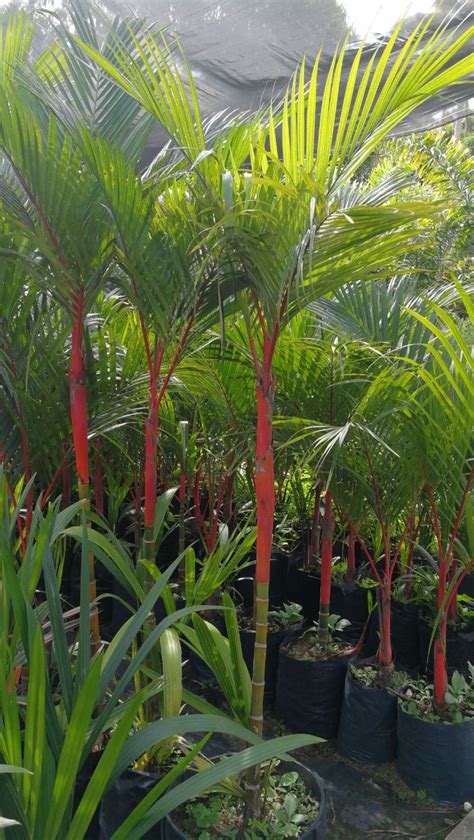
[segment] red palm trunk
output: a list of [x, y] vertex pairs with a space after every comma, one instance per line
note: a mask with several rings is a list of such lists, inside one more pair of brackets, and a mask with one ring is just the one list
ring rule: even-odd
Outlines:
[[332, 513], [332, 493], [327, 489], [325, 499], [325, 512], [323, 524], [321, 560], [321, 580], [319, 614], [319, 620], [318, 641], [323, 649], [327, 648], [329, 641], [329, 618], [331, 591], [332, 575], [332, 560], [334, 528], [334, 517]]
[[391, 586], [393, 567], [391, 560], [391, 544], [388, 530], [385, 525], [383, 528], [384, 536], [384, 569], [383, 584], [379, 591], [379, 618], [380, 642], [377, 657], [378, 661], [382, 667], [391, 667], [393, 663], [393, 654], [391, 642]]
[[391, 667], [393, 660], [393, 654], [391, 642], [391, 578], [387, 578], [384, 582], [380, 590], [379, 614], [380, 642], [377, 657], [378, 661], [382, 667]]
[[144, 484], [145, 499], [144, 510], [144, 546], [146, 559], [153, 560], [154, 548], [154, 541], [153, 537], [157, 490], [157, 444], [158, 422], [158, 404], [157, 389], [158, 383], [157, 376], [153, 375], [151, 379], [148, 406], [148, 414], [145, 426], [145, 461]]
[[474, 466], [472, 466], [466, 478], [463, 494], [457, 512], [456, 517], [445, 550], [443, 550], [443, 543], [438, 512], [432, 488], [428, 486], [427, 490], [430, 499], [432, 522], [438, 547], [439, 567], [439, 576], [437, 601], [439, 621], [434, 646], [434, 671], [433, 702], [434, 710], [442, 716], [446, 708], [447, 673], [446, 650], [447, 621], [452, 604], [456, 602], [456, 594], [462, 581], [471, 568], [474, 562], [467, 564], [462, 573], [458, 578], [450, 597], [446, 600], [447, 585], [454, 546], [459, 529], [466, 501], [474, 476]]
[[438, 588], [437, 603], [439, 611], [442, 611], [436, 635], [434, 646], [434, 674], [433, 701], [434, 707], [438, 713], [443, 713], [446, 707], [445, 695], [447, 690], [446, 638], [447, 630], [447, 608], [444, 603], [446, 591], [446, 572], [443, 561], [441, 564]]
[[256, 581], [265, 584], [269, 584], [269, 575], [272, 544], [274, 508], [274, 473], [272, 439], [272, 421], [273, 399], [272, 387], [266, 387], [258, 383], [257, 388], [257, 420], [256, 443], [256, 470], [255, 477], [257, 512], [257, 554]]
[[[84, 315], [84, 291], [82, 287], [78, 292], [73, 310], [74, 319], [72, 334], [71, 364], [69, 372], [69, 388], [73, 443], [78, 484], [78, 490], [79, 498], [84, 500], [85, 506], [89, 508], [89, 462], [88, 439], [88, 421], [83, 341]], [[90, 620], [91, 644], [93, 653], [98, 649], [100, 642], [99, 617], [97, 609], [92, 609]], [[90, 553], [89, 558], [89, 599], [92, 604], [96, 599], [96, 588], [94, 558]]]
[[308, 569], [318, 551], [319, 547], [320, 527], [320, 504], [321, 498], [322, 482], [318, 481], [316, 485], [315, 491], [311, 530], [310, 539], [308, 547], [308, 552], [305, 565]]
[[[252, 672], [252, 689], [249, 721], [252, 729], [257, 735], [262, 736], [268, 628], [270, 561], [271, 560], [275, 503], [275, 482], [272, 437], [272, 423], [274, 392], [274, 382], [272, 368], [273, 357], [279, 334], [279, 323], [275, 322], [269, 335], [261, 308], [255, 294], [254, 301], [263, 337], [263, 357], [260, 363], [252, 335], [249, 339], [256, 377], [257, 415], [256, 436], [255, 488], [257, 515], [256, 570], [255, 583], [255, 641]], [[245, 819], [259, 818], [261, 802], [258, 766], [248, 770], [246, 778], [246, 798]], [[287, 303], [285, 294], [279, 311], [281, 316]]]
[[148, 405], [148, 414], [145, 424], [145, 431], [144, 510], [144, 551], [146, 560], [153, 560], [155, 551], [154, 539], [153, 534], [157, 495], [157, 463], [158, 441], [158, 421], [160, 405], [176, 367], [180, 359], [193, 324], [195, 316], [194, 311], [189, 317], [180, 339], [173, 359], [163, 379], [161, 387], [158, 392], [158, 383], [166, 345], [162, 342], [158, 342], [155, 347], [155, 356], [153, 360], [150, 345], [149, 334], [145, 322], [143, 313], [139, 312], [141, 326], [148, 366], [150, 385]]
[[73, 442], [80, 497], [87, 498], [89, 491], [88, 425], [83, 344], [84, 291], [82, 288], [77, 295], [74, 310], [74, 320], [72, 338], [71, 364], [69, 374], [70, 411], [71, 415]]
[[355, 549], [355, 536], [353, 532], [352, 528], [349, 528], [348, 548], [347, 565], [347, 574], [350, 579], [354, 578], [356, 572]]
[[252, 695], [250, 721], [253, 730], [258, 734], [262, 735], [263, 719], [263, 707], [268, 626], [268, 603], [270, 564], [272, 548], [275, 496], [275, 483], [272, 438], [272, 421], [274, 390], [272, 371], [272, 360], [276, 338], [276, 330], [272, 341], [264, 331], [263, 365], [256, 364], [257, 384], [256, 388], [257, 406], [255, 486], [257, 514], [256, 570], [255, 585], [255, 628], [256, 634], [252, 678]]

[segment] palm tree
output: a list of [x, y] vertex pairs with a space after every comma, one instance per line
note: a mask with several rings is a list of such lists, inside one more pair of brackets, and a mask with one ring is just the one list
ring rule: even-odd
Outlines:
[[[64, 346], [68, 333], [61, 311], [47, 293], [38, 293], [38, 288], [31, 281], [31, 273], [25, 260], [2, 259], [0, 276], [0, 296], [1, 300], [0, 343], [2, 350], [0, 357], [0, 437], [4, 462], [8, 464], [11, 479], [17, 484], [22, 474], [30, 485], [26, 500], [25, 535], [30, 529], [33, 506], [34, 485], [48, 495], [62, 472], [58, 465], [63, 465], [69, 457], [65, 444], [69, 437], [69, 423], [67, 413], [67, 393], [66, 360]], [[22, 250], [26, 243], [23, 233], [5, 233], [2, 244], [4, 250], [14, 253]]]
[[[307, 303], [340, 287], [349, 279], [387, 276], [395, 260], [416, 245], [421, 220], [434, 211], [430, 208], [405, 202], [396, 207], [356, 205], [344, 210], [343, 189], [384, 137], [417, 106], [467, 74], [469, 61], [454, 59], [471, 33], [452, 39], [442, 27], [428, 35], [430, 20], [425, 19], [415, 28], [394, 60], [393, 53], [400, 25], [363, 74], [358, 73], [361, 51], [355, 58], [344, 90], [340, 81], [344, 49], [335, 52], [323, 89], [318, 96], [318, 61], [314, 66], [307, 86], [304, 61], [285, 97], [282, 108], [250, 124], [247, 134], [231, 131], [214, 141], [212, 155], [207, 146], [194, 83], [188, 71], [189, 98], [165, 43], [161, 44], [147, 32], [136, 41], [134, 54], [118, 44], [115, 54], [119, 69], [85, 45], [84, 50], [163, 125], [184, 158], [193, 164], [196, 178], [205, 183], [212, 200], [216, 202], [215, 221], [207, 240], [219, 260], [222, 293], [244, 288], [238, 299], [246, 327], [255, 371], [257, 399], [256, 484], [257, 519], [256, 640], [252, 690], [251, 719], [255, 732], [262, 732], [264, 677], [268, 623], [268, 588], [274, 512], [274, 477], [272, 435], [272, 413], [275, 388], [272, 364], [278, 339], [286, 320]], [[255, 814], [259, 809], [259, 780], [254, 770], [248, 780], [249, 809]], [[134, 55], [148, 59], [147, 70], [141, 72]], [[230, 145], [236, 155], [225, 154]]]
[[143, 181], [120, 152], [111, 148], [102, 141], [82, 133], [82, 144], [90, 166], [96, 176], [115, 226], [115, 251], [122, 273], [122, 285], [138, 313], [149, 379], [148, 412], [145, 424], [145, 467], [144, 554], [148, 561], [154, 560], [155, 548], [154, 526], [157, 491], [157, 463], [159, 411], [170, 381], [182, 356], [196, 319], [196, 314], [203, 302], [209, 277], [202, 269], [200, 257], [193, 250], [197, 231], [195, 213], [182, 182], [161, 181], [155, 176]]
[[[10, 218], [26, 238], [20, 257], [27, 261], [37, 286], [52, 294], [69, 319], [71, 324], [70, 343], [69, 392], [72, 433], [79, 497], [86, 502], [89, 496], [89, 471], [88, 428], [84, 349], [84, 321], [101, 285], [111, 254], [108, 243], [110, 222], [103, 208], [97, 200], [97, 185], [91, 173], [83, 166], [81, 153], [72, 137], [34, 95], [15, 84], [15, 77], [10, 72], [10, 50], [16, 49], [11, 35], [16, 33], [17, 25], [13, 19], [3, 37], [9, 49], [4, 48], [4, 81], [0, 96], [1, 123], [0, 146], [8, 182], [14, 185], [16, 201], [9, 204]], [[99, 639], [98, 616], [95, 612], [91, 620], [91, 633], [95, 645]], [[91, 558], [90, 570], [91, 600], [95, 600], [95, 577]]]
[[[86, 380], [87, 315], [93, 308], [98, 293], [107, 281], [109, 269], [115, 255], [112, 247], [113, 223], [101, 199], [101, 191], [93, 170], [84, 163], [83, 142], [79, 143], [78, 131], [100, 132], [105, 139], [123, 146], [123, 154], [134, 160], [140, 153], [146, 140], [149, 117], [138, 117], [138, 104], [129, 96], [119, 91], [106, 74], [95, 68], [85, 68], [82, 54], [60, 23], [56, 42], [34, 63], [29, 55], [34, 29], [30, 17], [20, 15], [10, 20], [3, 32], [1, 109], [2, 121], [0, 144], [3, 160], [2, 189], [10, 220], [23, 236], [21, 257], [28, 266], [35, 288], [43, 288], [59, 304], [70, 323], [70, 366], [68, 371], [71, 426], [79, 496], [88, 507], [90, 490], [89, 429]], [[108, 55], [118, 31], [125, 40], [132, 37], [127, 26], [116, 23], [101, 44], [93, 19], [80, 2], [71, 6], [74, 26], [84, 39]], [[99, 642], [97, 613], [92, 613], [90, 627], [95, 645]], [[91, 600], [95, 600], [95, 578], [92, 554], [90, 560]], [[132, 119], [136, 123], [134, 133], [125, 128]], [[27, 516], [30, 520], [31, 500], [29, 496]], [[20, 72], [23, 84], [17, 85]]]
[[421, 405], [421, 419], [417, 453], [423, 475], [427, 509], [433, 530], [438, 558], [439, 576], [437, 605], [438, 611], [434, 633], [434, 677], [433, 704], [436, 712], [443, 716], [446, 708], [445, 696], [447, 689], [446, 644], [447, 624], [460, 584], [473, 565], [473, 559], [469, 557], [459, 561], [454, 558], [456, 540], [462, 523], [466, 503], [474, 478], [474, 466], [472, 460], [472, 432], [474, 420], [474, 363], [467, 333], [474, 323], [474, 309], [469, 294], [456, 283], [464, 315], [460, 318], [432, 302], [430, 308], [431, 319], [413, 311], [413, 316], [419, 320], [431, 336], [426, 345], [429, 355], [429, 364], [418, 370], [420, 385], [417, 395]]

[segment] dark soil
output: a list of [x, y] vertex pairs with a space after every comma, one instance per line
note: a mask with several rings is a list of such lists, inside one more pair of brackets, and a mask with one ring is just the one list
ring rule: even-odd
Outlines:
[[357, 661], [350, 666], [353, 677], [360, 683], [367, 687], [382, 689], [398, 693], [406, 686], [410, 683], [410, 677], [406, 672], [397, 670], [393, 668], [389, 669], [380, 667], [374, 659]]
[[[236, 838], [243, 824], [244, 802], [227, 795], [213, 794], [184, 804], [172, 814], [172, 819], [189, 840], [199, 840], [203, 837], [220, 839], [225, 838]], [[264, 811], [259, 820], [265, 825], [265, 838], [282, 837], [281, 824], [276, 815], [285, 810], [285, 803], [288, 797], [292, 797], [300, 818], [297, 823], [286, 823], [290, 832], [289, 836], [296, 836], [318, 818], [319, 802], [305, 787], [303, 780], [299, 778], [291, 785], [275, 789], [270, 787]], [[260, 830], [250, 824], [249, 828], [255, 828], [259, 837]], [[286, 775], [297, 777], [294, 773]]]
[[346, 641], [332, 639], [329, 644], [328, 649], [323, 649], [318, 643], [317, 634], [312, 632], [305, 632], [294, 641], [286, 645], [284, 649], [286, 654], [292, 658], [304, 661], [325, 661], [340, 656], [345, 656], [349, 654], [354, 646], [348, 645]]
[[[255, 630], [253, 616], [249, 615], [239, 615], [238, 621], [240, 629], [247, 632], [251, 632]], [[268, 621], [268, 628], [269, 632], [277, 632], [282, 630], [283, 628], [282, 624], [273, 616], [269, 616]]]

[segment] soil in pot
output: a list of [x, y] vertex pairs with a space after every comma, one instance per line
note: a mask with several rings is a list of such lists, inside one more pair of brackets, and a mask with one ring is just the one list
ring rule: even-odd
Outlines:
[[338, 752], [345, 757], [363, 764], [376, 765], [392, 761], [396, 757], [397, 737], [397, 692], [401, 686], [406, 685], [409, 679], [407, 673], [394, 671], [387, 673], [386, 669], [380, 669], [373, 661], [365, 662], [354, 662], [349, 666], [346, 677], [337, 744]]
[[409, 687], [398, 706], [397, 768], [404, 782], [415, 790], [423, 790], [439, 804], [455, 806], [474, 799], [474, 707], [472, 703], [464, 709], [461, 703], [456, 710], [457, 722], [442, 720], [433, 712], [431, 701], [431, 685]]
[[[314, 772], [296, 763], [282, 763], [278, 769], [284, 771], [271, 774], [266, 794], [264, 810], [261, 819], [254, 824], [247, 826], [253, 837], [268, 840], [279, 838], [299, 838], [303, 840], [323, 840], [326, 836], [326, 803], [321, 782]], [[163, 840], [198, 840], [204, 837], [214, 840], [235, 840], [242, 827], [243, 802], [231, 796], [214, 793], [200, 799], [185, 803], [163, 822]]]
[[337, 737], [347, 667], [354, 654], [354, 647], [341, 640], [331, 642], [328, 651], [322, 651], [318, 644], [316, 631], [310, 630], [302, 634], [290, 634], [280, 648], [276, 697], [276, 713], [291, 731], [313, 734], [329, 740]]

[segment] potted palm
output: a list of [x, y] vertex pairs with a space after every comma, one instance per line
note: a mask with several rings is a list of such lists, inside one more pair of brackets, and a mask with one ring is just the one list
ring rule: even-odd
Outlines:
[[[372, 152], [382, 137], [425, 99], [466, 72], [466, 62], [443, 69], [467, 35], [442, 52], [434, 67], [431, 58], [433, 46], [423, 48], [424, 28], [413, 33], [411, 46], [406, 48], [407, 63], [397, 62], [379, 85], [396, 40], [396, 32], [370, 72], [375, 74], [365, 96], [357, 96], [358, 52], [346, 91], [342, 91], [340, 71], [345, 51], [336, 54], [332, 71], [325, 85], [318, 130], [316, 116], [317, 65], [306, 89], [304, 64], [287, 94], [281, 113], [273, 112], [266, 121], [252, 122], [245, 142], [232, 130], [222, 137], [213, 156], [209, 156], [193, 80], [188, 72], [192, 95], [190, 104], [185, 87], [176, 76], [173, 56], [149, 34], [135, 41], [138, 54], [149, 58], [144, 73], [127, 50], [117, 47], [118, 69], [95, 50], [86, 46], [85, 51], [162, 124], [183, 155], [192, 161], [193, 169], [216, 204], [208, 218], [213, 220], [207, 241], [212, 252], [219, 255], [221, 301], [237, 292], [242, 324], [248, 337], [248, 354], [255, 371], [257, 403], [255, 485], [257, 512], [256, 608], [256, 639], [249, 720], [256, 735], [262, 733], [265, 666], [268, 626], [268, 591], [275, 497], [272, 438], [272, 414], [275, 386], [272, 364], [278, 340], [287, 318], [297, 311], [302, 289], [305, 302], [330, 292], [346, 280], [348, 262], [353, 276], [367, 277], [374, 270], [386, 270], [391, 261], [413, 243], [414, 223], [429, 210], [401, 204], [395, 208], [351, 206], [349, 215], [341, 211], [341, 189]], [[258, 818], [262, 805], [260, 774], [255, 768], [246, 776], [246, 818]], [[341, 96], [343, 117], [336, 121], [337, 105]], [[434, 40], [442, 46], [443, 29]], [[283, 139], [280, 152], [277, 134], [279, 128]], [[233, 268], [229, 285], [229, 266]]]
[[[1, 827], [16, 826], [17, 836], [47, 836], [58, 840], [63, 837], [96, 838], [103, 828], [107, 838], [111, 815], [127, 790], [129, 805], [136, 796], [129, 783], [140, 790], [139, 803], [132, 809], [128, 808], [121, 825], [115, 824], [114, 837], [129, 837], [128, 831], [139, 831], [141, 836], [156, 826], [171, 809], [197, 793], [224, 785], [235, 763], [245, 766], [286, 756], [287, 751], [315, 740], [307, 737], [276, 739], [270, 749], [242, 725], [219, 713], [180, 715], [173, 697], [180, 688], [181, 653], [171, 626], [191, 612], [189, 608], [165, 618], [153, 631], [153, 635], [140, 644], [139, 633], [155, 600], [159, 598], [179, 560], [149, 589], [135, 615], [111, 642], [108, 651], [91, 654], [89, 638], [88, 529], [84, 518], [82, 529], [81, 608], [73, 625], [63, 610], [53, 556], [65, 523], [77, 513], [79, 502], [63, 512], [56, 501], [42, 517], [39, 505], [34, 508], [26, 555], [42, 562], [22, 567], [17, 539], [12, 538], [18, 510], [11, 508], [5, 477], [0, 473], [0, 509], [1, 579], [9, 585], [2, 590], [6, 611], [1, 632], [1, 672], [0, 749], [13, 774], [0, 773], [0, 808], [8, 812], [10, 821]], [[149, 754], [169, 754], [170, 746], [185, 735], [216, 731], [251, 745], [239, 754], [212, 764], [198, 755], [204, 741], [188, 745], [171, 767], [163, 766], [158, 777], [146, 778], [128, 769]], [[164, 673], [130, 696], [129, 687], [144, 665], [150, 645], [160, 643], [166, 661]], [[163, 717], [151, 724], [138, 725], [147, 697], [164, 691]], [[199, 773], [193, 777], [191, 788], [178, 785], [166, 800], [166, 791], [191, 764]], [[41, 570], [45, 579], [47, 612], [33, 602], [36, 583]], [[19, 664], [28, 668], [28, 688], [26, 693], [16, 674]], [[24, 714], [18, 715], [20, 695]], [[28, 485], [20, 502], [25, 502]], [[135, 655], [126, 656], [131, 647]]]
[[[438, 555], [437, 615], [432, 634], [434, 645], [432, 687], [422, 682], [408, 687], [400, 704], [398, 722], [398, 767], [403, 778], [414, 788], [421, 787], [422, 775], [424, 788], [439, 802], [458, 803], [474, 795], [474, 777], [468, 757], [472, 750], [474, 729], [471, 686], [460, 673], [454, 671], [449, 684], [447, 669], [447, 633], [449, 616], [461, 582], [471, 570], [474, 561], [467, 556], [465, 564], [454, 553], [454, 548], [474, 476], [470, 455], [474, 393], [473, 376], [474, 368], [470, 352], [452, 315], [433, 303], [432, 308], [437, 320], [437, 325], [428, 325], [433, 336], [427, 347], [430, 365], [419, 372], [425, 399], [424, 436], [420, 441], [419, 455], [425, 471], [429, 514]], [[455, 285], [469, 321], [473, 323], [474, 313], [470, 299], [460, 284]], [[430, 761], [431, 769], [428, 774], [424, 761]]]
[[[395, 742], [396, 698], [385, 696], [385, 689], [392, 677], [393, 657], [391, 646], [391, 585], [405, 536], [403, 529], [398, 545], [392, 546], [391, 530], [397, 528], [400, 516], [409, 515], [404, 508], [416, 489], [421, 476], [405, 470], [405, 482], [399, 481], [404, 471], [394, 450], [397, 438], [403, 440], [404, 452], [409, 453], [402, 413], [405, 403], [402, 392], [387, 381], [388, 363], [379, 351], [360, 351], [356, 343], [347, 341], [344, 347], [332, 344], [329, 353], [330, 360], [337, 351], [336, 372], [330, 378], [332, 386], [340, 375], [339, 387], [328, 401], [331, 411], [329, 423], [298, 421], [299, 427], [305, 422], [305, 428], [294, 435], [297, 440], [303, 437], [310, 439], [313, 451], [321, 452], [318, 469], [325, 469], [331, 477], [331, 487], [326, 491], [321, 558], [321, 589], [317, 660], [326, 652], [325, 626], [330, 605], [333, 612], [344, 617], [355, 616], [357, 629], [354, 643], [358, 640], [368, 615], [368, 604], [374, 589], [355, 586], [353, 581], [335, 586], [332, 581], [337, 567], [332, 563], [334, 523], [333, 496], [348, 527], [353, 548], [356, 539], [361, 547], [371, 576], [379, 594], [380, 640], [375, 668], [370, 662], [370, 675], [380, 674], [380, 695], [376, 694], [374, 703], [391, 721], [391, 735], [388, 761], [392, 756]], [[337, 735], [345, 675], [341, 669], [338, 680], [334, 677], [333, 720], [326, 715], [325, 720], [332, 737]], [[305, 698], [295, 692], [279, 706], [286, 721], [288, 714], [296, 724]], [[288, 651], [283, 648], [280, 674], [283, 698], [286, 690], [284, 683], [298, 684], [286, 675], [286, 667], [297, 668], [286, 659]], [[351, 722], [350, 731], [359, 735], [361, 743], [373, 743], [358, 723]], [[361, 536], [362, 524], [367, 534], [373, 527], [369, 547]], [[375, 713], [366, 715], [365, 726], [372, 723], [376, 731]], [[314, 696], [309, 706], [317, 717], [317, 704]], [[323, 676], [315, 682], [320, 690]], [[347, 680], [351, 687], [353, 682], [351, 674]], [[341, 610], [333, 609], [338, 600]], [[364, 609], [357, 612], [359, 602]], [[364, 684], [360, 690], [373, 686]]]
[[375, 659], [357, 663], [348, 673], [338, 739], [338, 749], [345, 755], [365, 763], [380, 763], [393, 760], [396, 750], [396, 691], [406, 676], [395, 671], [392, 643], [392, 585], [423, 480], [422, 472], [407, 466], [415, 461], [417, 446], [416, 406], [410, 418], [408, 410], [411, 379], [402, 372], [388, 368], [376, 376], [359, 406], [368, 426], [364, 429], [355, 416], [356, 442], [349, 440], [345, 456], [352, 473], [358, 475], [364, 486], [367, 500], [373, 511], [372, 521], [375, 525], [370, 550], [352, 518], [351, 525], [362, 547], [377, 585], [379, 642]]
[[[277, 691], [277, 711], [290, 729], [308, 731], [325, 738], [334, 738], [337, 734], [347, 665], [354, 653], [353, 645], [349, 644], [341, 632], [348, 623], [336, 615], [330, 615], [331, 585], [331, 573], [334, 520], [332, 512], [332, 492], [328, 489], [325, 494], [325, 510], [322, 527], [321, 576], [319, 619], [315, 626], [304, 631], [295, 638], [291, 637], [283, 644], [280, 650]], [[306, 690], [301, 691], [302, 684]]]

